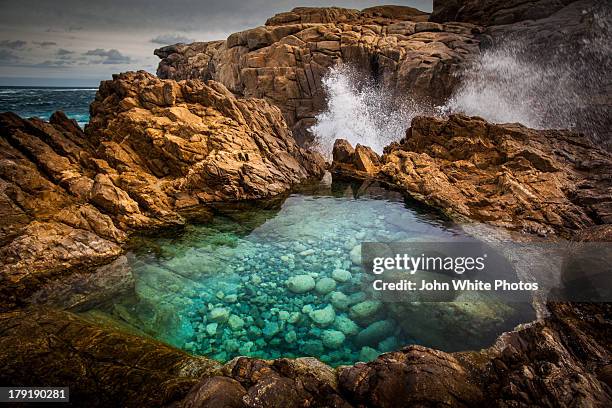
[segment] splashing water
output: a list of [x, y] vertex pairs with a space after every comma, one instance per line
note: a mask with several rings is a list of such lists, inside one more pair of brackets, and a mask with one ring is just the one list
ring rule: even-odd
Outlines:
[[518, 122], [528, 127], [539, 129], [552, 128], [564, 128], [578, 130], [597, 140], [604, 141], [608, 139], [610, 119], [609, 108], [606, 104], [606, 89], [612, 84], [609, 68], [612, 56], [612, 38], [610, 26], [610, 7], [595, 8], [583, 11], [583, 15], [591, 15], [591, 28], [553, 47], [548, 42], [534, 43], [527, 34], [509, 36], [504, 42], [482, 52], [472, 65], [464, 69], [460, 85], [444, 107], [444, 112], [459, 112], [482, 117], [490, 122], [499, 123]]
[[486, 51], [479, 57], [472, 67], [465, 72], [462, 83], [445, 107], [452, 112], [461, 112], [473, 116], [479, 116], [496, 123], [518, 122], [532, 128], [555, 127], [572, 128], [574, 115], [562, 115], [573, 108], [565, 103], [570, 100], [577, 100], [577, 91], [574, 87], [571, 71], [542, 66], [523, 57], [522, 48], [517, 43]]
[[407, 98], [396, 98], [388, 91], [370, 81], [364, 79], [364, 75], [357, 70], [347, 65], [338, 65], [330, 70], [324, 77], [322, 81], [323, 87], [327, 96], [327, 109], [316, 116], [316, 124], [309, 129], [314, 134], [317, 147], [324, 156], [331, 158], [332, 149], [335, 139], [342, 138], [348, 140], [354, 147], [357, 143], [368, 146], [378, 153], [382, 153], [384, 147], [391, 142], [402, 138], [410, 124], [412, 118], [420, 114], [427, 114], [426, 110]]

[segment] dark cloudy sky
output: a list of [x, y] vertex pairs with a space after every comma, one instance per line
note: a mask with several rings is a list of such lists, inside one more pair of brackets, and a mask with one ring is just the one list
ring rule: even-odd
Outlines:
[[[96, 86], [100, 80], [109, 78], [112, 73], [143, 68], [154, 73], [159, 59], [152, 54], [155, 48], [172, 43], [224, 39], [231, 33], [264, 24], [266, 19], [278, 12], [287, 11], [297, 6], [326, 6], [331, 5], [358, 9], [383, 4], [372, 0], [143, 0], [0, 0], [0, 85]], [[388, 4], [408, 5], [431, 12], [432, 0], [391, 0]]]

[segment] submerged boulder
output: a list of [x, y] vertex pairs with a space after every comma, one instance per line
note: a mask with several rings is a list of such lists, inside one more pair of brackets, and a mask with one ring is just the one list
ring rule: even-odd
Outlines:
[[315, 282], [313, 278], [309, 275], [298, 275], [287, 279], [286, 284], [287, 287], [291, 292], [299, 294], [307, 292], [315, 288]]

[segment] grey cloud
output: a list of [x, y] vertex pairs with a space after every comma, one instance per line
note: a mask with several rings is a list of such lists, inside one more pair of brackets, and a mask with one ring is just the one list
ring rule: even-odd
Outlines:
[[70, 54], [74, 54], [74, 51], [69, 50], [61, 48], [57, 50], [56, 54], [60, 56], [65, 56]]
[[6, 49], [1, 49], [0, 47], [0, 64], [5, 65], [14, 63], [19, 61], [20, 60], [19, 56], [14, 53], [13, 51]]
[[[328, 6], [332, 4], [336, 6], [360, 9], [379, 4], [377, 0], [310, 0], [306, 2], [302, 0], [177, 0], [173, 1], [161, 0], [100, 0], [93, 2], [84, 2], [80, 0], [58, 0], [51, 2], [42, 2], [38, 0], [22, 0], [3, 8], [0, 24], [16, 25], [21, 24], [32, 26], [46, 25], [57, 28], [62, 27], [85, 27], [85, 30], [101, 30], [116, 29], [137, 31], [154, 27], [159, 31], [190, 31], [231, 32], [262, 24], [273, 14], [284, 11], [288, 11], [297, 6]], [[431, 10], [432, 0], [398, 0], [394, 3], [413, 6], [425, 10]]]
[[76, 62], [69, 60], [47, 60], [42, 62], [34, 65], [37, 67], [42, 68], [54, 68], [70, 66], [74, 64]]
[[94, 50], [89, 50], [82, 55], [89, 56], [94, 56], [102, 58], [97, 61], [93, 61], [94, 63], [109, 64], [127, 64], [133, 61], [129, 56], [124, 55], [116, 49], [111, 49], [107, 50], [99, 48]]
[[149, 41], [152, 43], [164, 45], [167, 45], [179, 43], [191, 43], [195, 42], [195, 39], [189, 38], [185, 36], [178, 34], [166, 34], [162, 35], [159, 35]]
[[0, 41], [0, 47], [8, 48], [13, 49], [20, 49], [24, 48], [27, 43], [27, 41], [19, 40], [4, 40]]
[[44, 41], [42, 42], [33, 42], [34, 44], [39, 46], [45, 48], [57, 45], [57, 43], [56, 42], [48, 41]]

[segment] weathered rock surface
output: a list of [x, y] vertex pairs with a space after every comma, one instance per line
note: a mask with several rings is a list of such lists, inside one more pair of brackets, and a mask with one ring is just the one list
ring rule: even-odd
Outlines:
[[380, 6], [361, 11], [341, 8], [299, 8], [272, 17], [263, 26], [230, 35], [226, 41], [173, 45], [157, 49], [154, 53], [162, 58], [158, 70], [159, 78], [186, 79], [213, 79], [220, 82], [237, 95], [262, 98], [279, 107], [298, 141], [303, 142], [310, 138], [306, 130], [313, 124], [315, 115], [325, 108], [325, 96], [320, 81], [329, 68], [339, 63], [348, 63], [363, 71], [365, 76], [373, 78], [393, 93], [412, 96], [420, 100], [439, 103], [449, 96], [458, 81], [454, 75], [478, 50], [478, 28], [470, 24], [462, 23], [442, 24], [427, 22], [428, 15], [412, 8], [396, 6]]
[[612, 311], [609, 304], [549, 304], [550, 317], [502, 335], [493, 347], [477, 352], [447, 353], [419, 346], [408, 346], [398, 351], [384, 354], [374, 361], [333, 369], [313, 358], [264, 360], [240, 357], [221, 367], [206, 358], [191, 356], [156, 341], [131, 335], [114, 328], [97, 326], [70, 313], [48, 310], [11, 312], [0, 315], [0, 381], [5, 385], [41, 384], [70, 387], [71, 401], [80, 406], [100, 407], [118, 404], [122, 406], [225, 407], [399, 407], [432, 406], [472, 407], [487, 406], [502, 407], [525, 406], [563, 407], [576, 406], [607, 407], [612, 403], [610, 364], [612, 345]]
[[[488, 123], [481, 118], [452, 115], [446, 119], [419, 117], [414, 119], [405, 139], [386, 147], [379, 172], [372, 174], [422, 201], [453, 215], [522, 231], [546, 235], [555, 233], [569, 235], [574, 231], [598, 224], [612, 223], [612, 160], [609, 153], [588, 142], [582, 135], [564, 131], [529, 129], [517, 124], [496, 125]], [[363, 177], [363, 173], [351, 162], [335, 161], [331, 169], [339, 174]]]
[[7, 294], [1, 303], [14, 304], [44, 276], [105, 263], [117, 257], [130, 231], [183, 224], [185, 212], [212, 202], [251, 199], [273, 196], [310, 177], [321, 177], [325, 163], [320, 156], [302, 149], [296, 145], [278, 109], [261, 100], [236, 98], [221, 84], [214, 82], [160, 80], [149, 74], [140, 72], [120, 74], [111, 81], [104, 81], [91, 108], [91, 121], [85, 132], [61, 113], [54, 114], [49, 123], [37, 119], [25, 120], [8, 113], [0, 115], [0, 257], [0, 279]]

